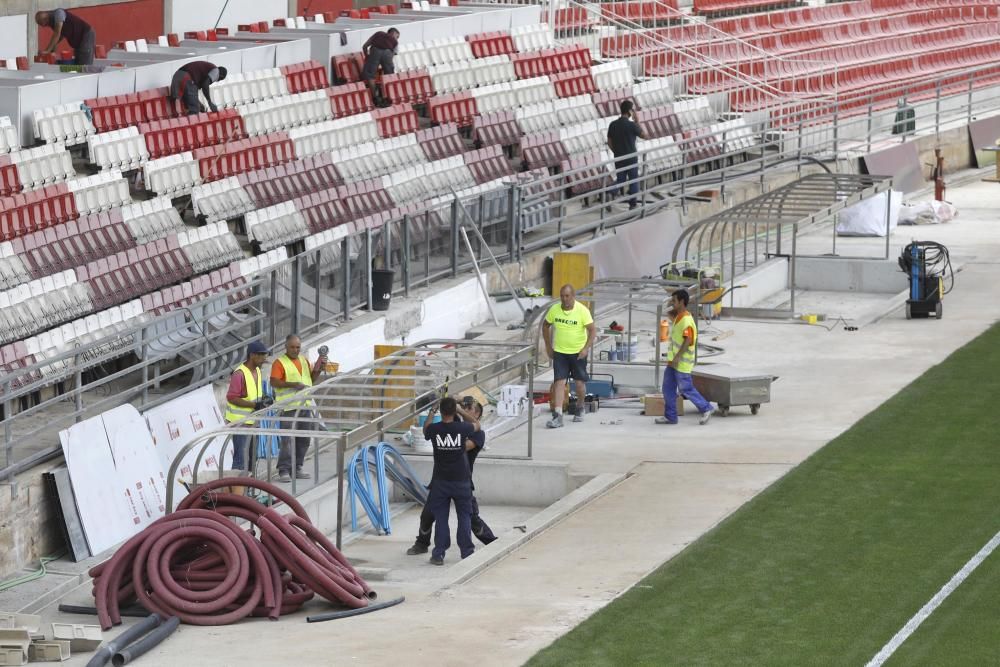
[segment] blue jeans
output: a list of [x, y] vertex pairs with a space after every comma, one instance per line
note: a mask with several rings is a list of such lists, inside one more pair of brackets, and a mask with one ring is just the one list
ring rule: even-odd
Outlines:
[[662, 391], [664, 398], [664, 417], [671, 422], [676, 422], [678, 418], [676, 402], [676, 397], [679, 391], [682, 396], [693, 403], [701, 414], [713, 410], [712, 406], [694, 387], [691, 374], [680, 372], [669, 366], [664, 371], [662, 387]]
[[471, 518], [472, 510], [472, 495], [471, 480], [463, 482], [433, 479], [425, 507], [433, 514], [435, 523], [433, 557], [443, 559], [446, 551], [451, 545], [449, 522], [450, 506], [454, 501], [457, 517], [457, 539], [462, 559], [474, 553], [474, 546], [472, 542]]
[[237, 470], [244, 470], [248, 469], [247, 460], [248, 449], [251, 444], [252, 436], [241, 434], [232, 436], [233, 456], [232, 469]]
[[[638, 204], [635, 196], [638, 192], [639, 188], [638, 177], [638, 165], [636, 161], [629, 163], [616, 163], [616, 169], [618, 169], [616, 182], [621, 187], [628, 181], [628, 194], [631, 195], [629, 202], [630, 207], [634, 207]], [[619, 188], [616, 192], [616, 196], [621, 196], [623, 193], [623, 188]]]

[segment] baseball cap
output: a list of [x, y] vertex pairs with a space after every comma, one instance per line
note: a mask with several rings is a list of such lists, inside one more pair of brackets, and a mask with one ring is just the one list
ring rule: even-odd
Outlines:
[[248, 349], [248, 354], [258, 354], [256, 353], [269, 354], [269, 348], [260, 341], [254, 341], [249, 344]]

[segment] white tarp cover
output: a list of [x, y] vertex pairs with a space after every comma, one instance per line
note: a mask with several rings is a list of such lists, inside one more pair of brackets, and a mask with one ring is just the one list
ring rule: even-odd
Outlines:
[[903, 206], [900, 211], [899, 218], [899, 225], [918, 225], [947, 223], [954, 219], [958, 214], [956, 207], [948, 202], [932, 200], [932, 201], [917, 202], [912, 204]]
[[[867, 236], [884, 237], [886, 233], [886, 198], [888, 193], [884, 192], [864, 200], [840, 212], [836, 230], [837, 234], [843, 236]], [[902, 205], [902, 192], [892, 191], [889, 209], [889, 231], [895, 229], [898, 223], [900, 209]]]

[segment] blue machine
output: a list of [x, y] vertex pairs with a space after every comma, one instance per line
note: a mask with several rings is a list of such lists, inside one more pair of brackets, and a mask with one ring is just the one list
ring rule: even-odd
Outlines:
[[[928, 241], [914, 241], [904, 248], [899, 259], [899, 266], [907, 275], [909, 282], [909, 298], [906, 304], [906, 319], [926, 318], [932, 315], [937, 319], [941, 319], [943, 315], [942, 297], [953, 288], [954, 278], [948, 249], [940, 243]], [[945, 287], [946, 276], [949, 284]]]

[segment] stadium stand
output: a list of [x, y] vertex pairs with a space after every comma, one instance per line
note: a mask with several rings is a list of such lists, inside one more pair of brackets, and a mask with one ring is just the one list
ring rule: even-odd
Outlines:
[[[349, 239], [350, 252], [359, 253], [359, 236], [406, 216], [432, 212], [410, 228], [413, 242], [426, 243], [436, 229], [447, 235], [451, 226], [437, 214], [458, 194], [493, 216], [510, 215], [505, 196], [512, 183], [523, 190], [527, 208], [537, 192], [583, 208], [602, 198], [616, 177], [605, 133], [622, 100], [632, 99], [648, 138], [641, 146], [644, 168], [659, 177], [700, 174], [761, 149], [754, 114], [801, 110], [813, 122], [826, 122], [831, 101], [843, 116], [896, 105], [899, 85], [908, 86], [908, 100], [939, 93], [934, 86], [981, 87], [998, 83], [1000, 73], [948, 83], [948, 75], [991, 64], [1000, 1], [961, 3], [948, 0], [866, 0], [692, 22], [671, 1], [606, 2], [594, 13], [573, 2], [555, 14], [553, 23], [401, 44], [394, 73], [379, 79], [393, 105], [377, 109], [367, 87], [360, 82], [360, 53], [334, 56], [328, 68], [315, 61], [232, 74], [211, 89], [220, 111], [184, 117], [162, 88], [60, 104], [34, 113], [35, 136], [44, 145], [19, 147], [10, 119], [0, 119], [0, 334], [4, 370], [16, 380], [0, 390], [17, 394], [65, 376], [66, 367], [38, 367], [80, 341], [115, 334], [106, 351], [168, 357], [191, 337], [164, 331], [135, 335], [151, 319], [198, 303], [200, 297], [236, 288], [302, 250], [317, 252], [325, 266], [341, 255], [341, 241]], [[776, 6], [776, 2], [698, 1], [693, 10], [710, 17]], [[78, 178], [70, 149], [86, 148], [87, 159], [100, 173]], [[794, 114], [771, 117], [775, 128], [803, 120]], [[171, 332], [191, 324], [192, 313], [179, 312]], [[182, 212], [188, 197], [194, 216], [185, 221]], [[138, 339], [158, 341], [142, 354]], [[246, 30], [266, 33], [267, 25], [253, 24]]]

